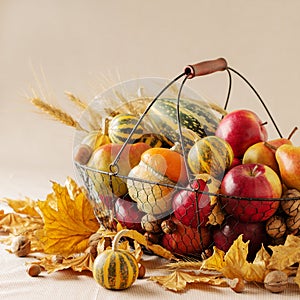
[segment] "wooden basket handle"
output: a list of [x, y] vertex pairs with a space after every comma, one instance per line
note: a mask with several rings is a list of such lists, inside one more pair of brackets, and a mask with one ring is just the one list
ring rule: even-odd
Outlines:
[[201, 76], [210, 74], [219, 71], [223, 71], [228, 68], [227, 67], [227, 61], [223, 58], [218, 58], [218, 59], [206, 61], [186, 66], [184, 70], [185, 74], [189, 76], [187, 77], [190, 79], [196, 76]]

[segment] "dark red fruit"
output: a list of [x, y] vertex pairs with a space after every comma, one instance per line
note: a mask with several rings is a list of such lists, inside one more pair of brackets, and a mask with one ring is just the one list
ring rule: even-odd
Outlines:
[[199, 179], [192, 183], [191, 187], [199, 190], [196, 192], [186, 190], [182, 190], [175, 195], [172, 202], [173, 207], [174, 215], [182, 224], [195, 228], [199, 225], [204, 227], [208, 221], [208, 217], [211, 211], [210, 199], [209, 195], [200, 193], [199, 191], [203, 191], [208, 192], [208, 188], [205, 181], [201, 179]]
[[186, 255], [199, 255], [200, 257], [201, 252], [208, 248], [212, 242], [210, 230], [205, 227], [199, 227], [200, 232], [195, 228], [189, 227], [182, 224], [182, 223], [172, 215], [171, 220], [175, 223], [176, 227], [175, 231], [169, 234], [165, 234], [163, 235], [161, 243], [163, 247], [175, 254]]
[[141, 226], [141, 220], [145, 213], [138, 210], [137, 205], [137, 203], [133, 201], [126, 198], [127, 199], [118, 198], [115, 203], [115, 216], [121, 225], [129, 229], [133, 229], [138, 231], [143, 232], [143, 230]]
[[114, 199], [113, 197], [109, 195], [105, 195], [99, 194], [99, 198], [102, 203], [104, 204], [107, 209], [112, 210], [114, 206]]
[[248, 245], [248, 259], [253, 260], [256, 254], [259, 250], [261, 248], [262, 244], [266, 242], [267, 238], [264, 222], [250, 223], [242, 223], [231, 216], [226, 218], [220, 228], [213, 229], [213, 238], [215, 246], [226, 253], [233, 243], [238, 237], [239, 235], [243, 234], [243, 241], [245, 242], [250, 241]]

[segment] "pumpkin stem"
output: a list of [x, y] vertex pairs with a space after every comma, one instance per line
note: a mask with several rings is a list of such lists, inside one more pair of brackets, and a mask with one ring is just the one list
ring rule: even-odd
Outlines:
[[182, 155], [182, 151], [181, 144], [179, 142], [175, 142], [175, 144], [169, 149], [172, 151], [174, 151]]
[[108, 118], [104, 118], [102, 121], [102, 131], [104, 135], [108, 135], [109, 120]]
[[123, 229], [119, 231], [115, 236], [112, 242], [112, 249], [113, 251], [117, 250], [117, 248], [119, 241], [123, 235], [124, 237], [128, 231], [129, 233], [129, 230], [127, 229]]

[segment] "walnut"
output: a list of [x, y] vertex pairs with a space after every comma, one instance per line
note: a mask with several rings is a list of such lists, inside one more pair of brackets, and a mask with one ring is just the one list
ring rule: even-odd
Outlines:
[[300, 211], [294, 216], [289, 216], [286, 220], [287, 227], [291, 233], [296, 234], [299, 232], [300, 224]]
[[284, 216], [274, 215], [266, 221], [266, 231], [269, 236], [275, 239], [281, 238], [286, 232], [287, 227], [285, 221]]
[[273, 293], [278, 293], [283, 292], [286, 288], [288, 284], [288, 278], [287, 274], [283, 272], [278, 270], [276, 270], [269, 272], [265, 277], [264, 281], [264, 285], [266, 289]]
[[[294, 200], [282, 200], [281, 202], [281, 206], [283, 210], [286, 214], [290, 216], [294, 216], [298, 214], [300, 210], [300, 199], [292, 199]], [[296, 189], [288, 189], [283, 193], [282, 198], [291, 198], [298, 197], [300, 198], [300, 191], [299, 191]]]
[[31, 247], [31, 243], [29, 239], [25, 236], [20, 235], [20, 236], [15, 237], [12, 241], [11, 248], [12, 253], [20, 257], [24, 257], [28, 255], [30, 253]]

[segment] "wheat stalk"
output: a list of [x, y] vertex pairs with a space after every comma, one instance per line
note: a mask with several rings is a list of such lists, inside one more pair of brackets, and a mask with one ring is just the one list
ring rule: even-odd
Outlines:
[[86, 109], [88, 105], [81, 100], [81, 99], [70, 92], [66, 91], [65, 90], [65, 94], [68, 98], [72, 102], [80, 108], [84, 110]]
[[76, 120], [74, 120], [71, 116], [60, 109], [44, 101], [37, 97], [31, 99], [31, 103], [45, 113], [49, 115], [56, 120], [68, 126], [76, 128], [77, 130], [81, 130], [85, 131]]

